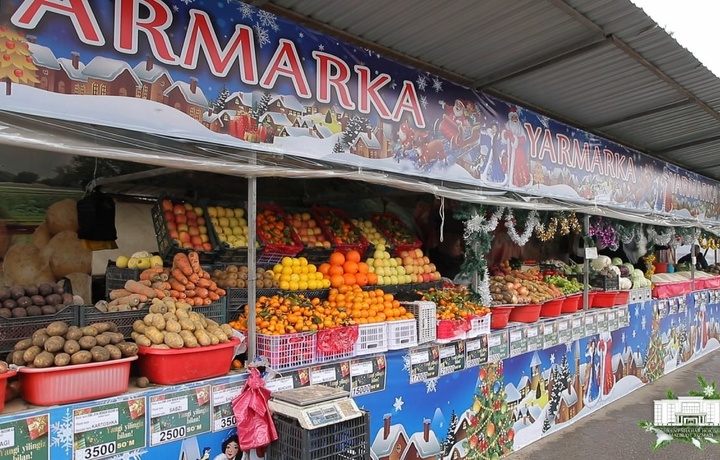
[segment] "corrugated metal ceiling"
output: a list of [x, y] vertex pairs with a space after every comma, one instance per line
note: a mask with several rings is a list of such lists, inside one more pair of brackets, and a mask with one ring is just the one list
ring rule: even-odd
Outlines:
[[720, 181], [720, 79], [705, 68], [698, 60], [629, 0], [455, 0], [450, 2], [431, 0], [365, 0], [361, 2], [344, 1], [256, 0], [252, 4], [382, 53], [394, 60], [430, 71], [461, 84], [510, 100], [547, 115]]

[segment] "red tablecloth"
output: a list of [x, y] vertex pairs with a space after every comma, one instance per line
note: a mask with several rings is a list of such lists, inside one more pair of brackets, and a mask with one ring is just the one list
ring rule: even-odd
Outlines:
[[692, 292], [692, 281], [688, 280], [689, 281], [680, 281], [676, 282], [655, 284], [652, 291], [653, 298], [662, 299], [686, 294]]

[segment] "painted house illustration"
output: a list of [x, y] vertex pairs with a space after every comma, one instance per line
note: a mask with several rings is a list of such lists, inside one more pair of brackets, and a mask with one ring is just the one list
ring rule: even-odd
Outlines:
[[96, 56], [86, 65], [82, 72], [87, 78], [87, 89], [85, 93], [95, 95], [107, 95], [135, 97], [138, 89], [142, 84], [131, 67], [126, 62], [101, 56]]
[[691, 396], [680, 396], [676, 399], [654, 400], [654, 425], [659, 426], [685, 426], [689, 425], [706, 426], [720, 426], [720, 400], [704, 399], [703, 397]]
[[468, 409], [462, 414], [458, 420], [454, 433], [454, 439], [457, 441], [467, 439], [467, 431], [470, 426], [472, 413], [470, 409]]
[[171, 106], [180, 111], [201, 122], [203, 114], [207, 109], [208, 105], [208, 101], [203, 92], [198, 86], [196, 78], [190, 78], [190, 83], [179, 81], [172, 84], [164, 93], [165, 104]]
[[279, 113], [286, 116], [291, 122], [304, 115], [306, 111], [305, 107], [295, 96], [289, 95], [277, 95], [272, 97], [267, 107], [267, 111]]
[[28, 50], [31, 52], [33, 63], [38, 69], [37, 74], [39, 81], [34, 87], [49, 91], [55, 91], [56, 80], [59, 72], [61, 72], [61, 68], [56, 57], [50, 48], [36, 44], [36, 37], [29, 35], [27, 38]]
[[466, 443], [463, 439], [463, 441], [459, 441], [454, 444], [450, 451], [449, 455], [444, 458], [451, 460], [458, 460], [466, 458], [468, 452], [466, 447]]
[[365, 158], [379, 158], [379, 154], [381, 145], [376, 137], [371, 133], [364, 133], [359, 133], [350, 146], [350, 152]]
[[275, 112], [267, 112], [261, 117], [260, 122], [262, 124], [268, 124], [272, 132], [276, 136], [280, 136], [283, 129], [287, 127], [292, 127], [292, 122], [283, 114]]
[[377, 455], [378, 460], [401, 460], [409, 441], [409, 439], [403, 425], [399, 424], [391, 425], [391, 414], [385, 414], [383, 418], [383, 429], [378, 432], [370, 449]]
[[506, 403], [509, 410], [513, 410], [519, 403], [522, 399], [522, 395], [517, 389], [512, 383], [507, 384], [505, 388], [506, 396]]
[[328, 127], [323, 125], [315, 124], [311, 128], [314, 134], [314, 136], [320, 139], [326, 139], [333, 136], [333, 131]]
[[88, 78], [83, 72], [85, 68], [85, 64], [80, 61], [80, 55], [76, 52], [71, 52], [71, 59], [59, 58], [58, 63], [62, 70], [56, 77], [56, 87], [55, 92], [63, 94], [71, 94], [82, 95], [86, 94]]
[[306, 128], [289, 126], [284, 126], [281, 130], [278, 137], [291, 137], [295, 138], [302, 137], [314, 137], [313, 133], [310, 129]]
[[253, 97], [252, 93], [235, 92], [230, 94], [225, 100], [225, 108], [228, 110], [232, 110], [236, 111], [237, 115], [245, 115], [249, 114], [252, 109], [253, 105]]
[[146, 60], [135, 66], [133, 70], [141, 83], [136, 92], [136, 97], [153, 101], [163, 103], [164, 99], [164, 93], [174, 82], [167, 69], [160, 65], [155, 64], [153, 58], [149, 57]]
[[517, 389], [520, 393], [520, 394], [523, 398], [527, 396], [530, 391], [530, 378], [526, 375], [524, 371], [523, 370], [523, 374], [519, 382], [518, 381]]
[[434, 432], [430, 430], [430, 420], [425, 419], [423, 423], [423, 431], [415, 433], [410, 437], [410, 441], [402, 458], [405, 460], [411, 460], [434, 459], [440, 454], [441, 448], [437, 438]]
[[536, 351], [531, 358], [530, 369], [531, 374], [530, 377], [530, 386], [529, 390], [532, 392], [536, 392], [539, 386], [542, 391], [544, 388], [544, 383], [541, 379], [541, 370], [540, 372], [541, 362], [539, 356]]
[[231, 114], [235, 111], [227, 110], [223, 110], [218, 113], [214, 113], [213, 109], [209, 108], [206, 112], [203, 113], [202, 122], [207, 128], [214, 132], [227, 133], [229, 130], [229, 124], [233, 118]]

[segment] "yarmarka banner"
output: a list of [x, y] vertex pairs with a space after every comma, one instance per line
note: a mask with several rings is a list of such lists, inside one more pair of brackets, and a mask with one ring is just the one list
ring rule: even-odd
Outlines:
[[425, 72], [393, 62], [371, 50], [355, 47], [236, 0], [3, 0], [0, 21], [0, 110], [99, 124], [178, 138], [275, 152], [421, 177], [584, 202], [717, 221], [720, 214], [719, 183], [518, 107], [475, 92]]

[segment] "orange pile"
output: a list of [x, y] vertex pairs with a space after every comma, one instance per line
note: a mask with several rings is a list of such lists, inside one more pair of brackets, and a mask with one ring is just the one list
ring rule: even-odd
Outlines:
[[336, 289], [331, 289], [327, 300], [322, 304], [331, 310], [347, 314], [356, 324], [367, 324], [409, 319], [414, 319], [414, 315], [406, 310], [394, 296], [379, 289], [364, 291], [358, 285], [352, 286], [343, 285]]
[[330, 281], [331, 287], [336, 288], [343, 286], [358, 286], [363, 287], [367, 285], [375, 285], [377, 282], [377, 275], [369, 272], [369, 267], [366, 263], [361, 261], [361, 254], [356, 250], [350, 250], [345, 254], [338, 252], [333, 252], [330, 256], [329, 263], [323, 263], [318, 267], [318, 271], [323, 274], [324, 278]]

